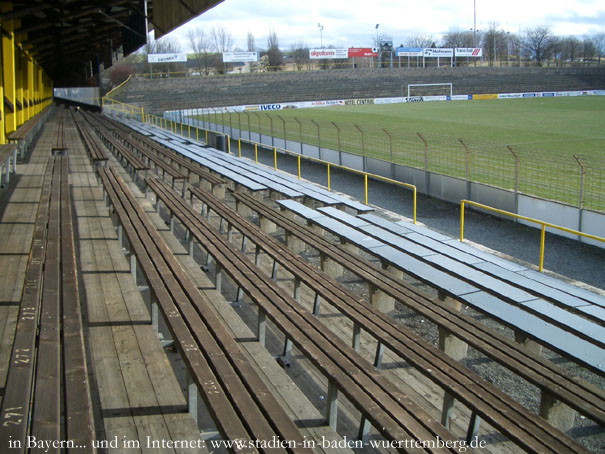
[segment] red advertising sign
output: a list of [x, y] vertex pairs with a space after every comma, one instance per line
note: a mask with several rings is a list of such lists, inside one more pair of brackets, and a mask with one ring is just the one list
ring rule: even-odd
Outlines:
[[348, 51], [348, 56], [349, 58], [358, 57], [376, 57], [377, 55], [377, 49], [375, 48], [349, 48]]

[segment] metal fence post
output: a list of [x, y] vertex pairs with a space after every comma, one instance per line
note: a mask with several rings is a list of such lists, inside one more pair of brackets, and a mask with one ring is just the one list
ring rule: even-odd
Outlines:
[[[573, 156], [580, 168], [580, 181], [579, 204], [579, 208], [578, 231], [582, 231], [582, 216], [584, 201], [584, 182], [585, 168], [583, 164], [580, 160], [580, 158], [577, 154], [573, 154]], [[581, 237], [577, 238], [581, 241]]]
[[300, 153], [302, 156], [303, 152], [303, 148], [302, 131], [302, 122], [295, 117], [293, 117], [295, 121], [299, 124], [299, 133], [300, 149]]
[[421, 133], [417, 132], [418, 137], [423, 141], [424, 145], [425, 168], [425, 193], [430, 196], [430, 185], [429, 164], [428, 147], [428, 143]]
[[333, 121], [331, 121], [331, 124], [336, 128], [337, 132], [337, 138], [339, 157], [339, 165], [342, 165], [342, 157], [341, 138], [341, 131], [337, 124]]
[[317, 133], [318, 145], [319, 159], [322, 160], [323, 160], [321, 149], [320, 127], [318, 123], [315, 121], [311, 119], [310, 121], [317, 127]]
[[518, 215], [519, 207], [519, 161], [518, 156], [513, 150], [511, 146], [507, 145], [507, 149], [511, 152], [515, 160], [514, 184], [515, 204], [515, 211]]
[[466, 183], [467, 191], [466, 199], [471, 199], [471, 192], [470, 171], [470, 150], [469, 148], [464, 142], [461, 138], [458, 138], [459, 142], [462, 144], [465, 149], [466, 153], [466, 176], [467, 184]]
[[354, 127], [360, 132], [361, 136], [362, 156], [362, 169], [365, 173], [366, 169], [366, 163], [365, 142], [364, 134], [363, 130], [356, 124], [354, 124]]
[[384, 128], [383, 127], [383, 132], [388, 136], [389, 140], [389, 159], [391, 163], [391, 178], [395, 180], [395, 165], [393, 157], [393, 146], [392, 135]]
[[275, 146], [274, 141], [273, 124], [273, 120], [272, 116], [267, 113], [264, 114], [269, 118], [270, 124], [270, 132], [271, 142], [271, 146]]

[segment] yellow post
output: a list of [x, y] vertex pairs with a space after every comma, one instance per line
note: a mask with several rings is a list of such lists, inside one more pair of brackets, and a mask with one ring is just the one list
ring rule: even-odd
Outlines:
[[330, 171], [330, 165], [328, 162], [327, 167], [327, 183], [328, 191], [331, 191]]
[[463, 201], [461, 202], [460, 217], [460, 242], [463, 242], [464, 238], [464, 216], [465, 202]]
[[141, 105], [141, 118], [142, 123], [145, 123], [145, 118], [144, 109]]
[[258, 163], [258, 145], [259, 144], [255, 143], [255, 162]]
[[189, 124], [187, 125], [188, 133], [188, 137], [190, 140], [191, 136], [191, 128]]
[[416, 220], [417, 210], [416, 211], [417, 205], [417, 195], [416, 188], [414, 185], [413, 190], [413, 223], [416, 224]]
[[24, 73], [23, 69], [24, 65], [24, 57], [21, 51], [16, 48], [15, 62], [17, 63], [15, 75], [16, 85], [16, 98], [22, 108], [15, 106], [15, 110], [17, 114], [17, 125], [19, 126], [25, 123], [26, 119], [25, 114], [26, 109], [24, 101]]
[[300, 155], [297, 156], [298, 170], [298, 178], [300, 181], [301, 177], [301, 159]]
[[545, 241], [545, 228], [546, 228], [545, 224], [542, 224], [541, 232], [540, 247], [539, 269], [540, 272], [544, 271], [543, 270], [544, 255]]
[[368, 205], [368, 173], [364, 174], [364, 185], [365, 201], [365, 205]]
[[208, 130], [205, 130], [205, 143], [207, 146], [208, 142]]
[[242, 157], [241, 152], [241, 139], [238, 139], [238, 157], [240, 158]]
[[[5, 130], [7, 134], [17, 129], [16, 83], [15, 70], [15, 58], [14, 37], [12, 21], [7, 21], [1, 25], [3, 29], [2, 38], [2, 44], [3, 66], [2, 64], [4, 87], [4, 96], [13, 107], [14, 111], [7, 110], [3, 118]], [[7, 12], [3, 4], [2, 12]]]
[[34, 66], [33, 59], [28, 58], [27, 63], [27, 94], [29, 106], [28, 109], [28, 119], [35, 116], [35, 110], [34, 103], [35, 97], [34, 74]]
[[199, 141], [199, 128], [196, 127], [196, 141]]
[[277, 170], [277, 154], [276, 147], [274, 147], [274, 169]]
[[230, 137], [229, 135], [225, 136], [227, 137], [227, 148], [228, 154], [231, 154], [231, 144]]
[[5, 131], [5, 126], [4, 122], [5, 117], [3, 95], [3, 87], [0, 83], [0, 100], [2, 100], [2, 102], [0, 102], [0, 145], [2, 145], [6, 143]]

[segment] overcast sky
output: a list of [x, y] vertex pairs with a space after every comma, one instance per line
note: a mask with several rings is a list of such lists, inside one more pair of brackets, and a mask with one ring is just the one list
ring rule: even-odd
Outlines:
[[[282, 49], [288, 49], [293, 43], [302, 41], [311, 48], [320, 46], [319, 22], [323, 27], [323, 45], [338, 47], [370, 47], [376, 34], [376, 24], [380, 24], [379, 29], [380, 34], [392, 37], [395, 45], [403, 43], [412, 35], [432, 35], [437, 42], [448, 31], [473, 29], [473, 0], [450, 1], [444, 0], [401, 0], [397, 1], [379, 0], [306, 0], [302, 1], [286, 0], [224, 0], [221, 4], [172, 32], [169, 36], [178, 39], [184, 52], [190, 49], [185, 35], [190, 28], [202, 28], [208, 32], [214, 27], [223, 27], [232, 33], [234, 46], [246, 51], [246, 38], [249, 31], [254, 35], [257, 48], [266, 48], [268, 35], [271, 29], [275, 31]], [[500, 29], [516, 33], [523, 32], [529, 27], [547, 25], [557, 35], [574, 35], [579, 37], [605, 32], [605, 0], [476, 0], [477, 30], [486, 30], [491, 22], [497, 23]]]

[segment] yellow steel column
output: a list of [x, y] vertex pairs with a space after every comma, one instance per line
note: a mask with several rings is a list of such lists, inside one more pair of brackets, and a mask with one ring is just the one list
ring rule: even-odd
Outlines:
[[33, 59], [29, 58], [27, 62], [27, 66], [28, 84], [27, 82], [28, 90], [29, 114], [29, 118], [33, 118], [36, 114], [35, 109], [35, 96], [34, 73], [34, 64]]
[[0, 102], [0, 145], [4, 144], [6, 143], [5, 128], [4, 124], [5, 118], [4, 106], [3, 97], [3, 88], [1, 84], [0, 85], [0, 100], [2, 100], [2, 102]]
[[[15, 71], [15, 61], [14, 34], [11, 21], [2, 24], [4, 33], [2, 35], [3, 67], [4, 95], [16, 111], [16, 94]], [[4, 127], [7, 134], [17, 129], [17, 118], [15, 113], [7, 109], [4, 119]], [[3, 12], [8, 12], [3, 8]]]
[[16, 111], [17, 117], [17, 126], [22, 125], [25, 121], [25, 108], [23, 94], [23, 82], [24, 78], [23, 76], [24, 72], [23, 70], [24, 64], [22, 51], [17, 47], [15, 47], [15, 74], [16, 96], [16, 101], [21, 107], [17, 107]]

